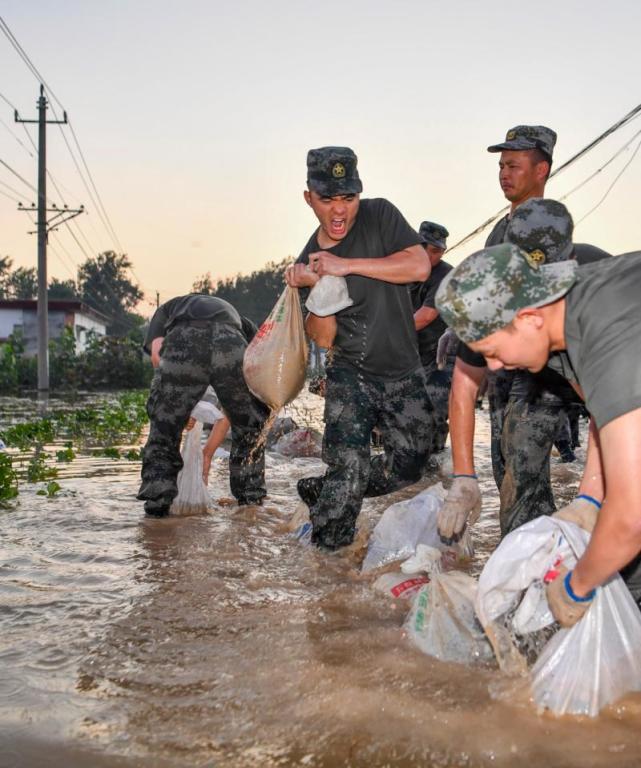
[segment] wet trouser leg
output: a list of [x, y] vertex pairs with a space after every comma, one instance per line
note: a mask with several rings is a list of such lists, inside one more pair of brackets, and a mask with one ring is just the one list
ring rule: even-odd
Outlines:
[[240, 503], [254, 504], [259, 502], [266, 496], [265, 477], [265, 441], [260, 437], [270, 409], [251, 394], [244, 380], [242, 368], [244, 352], [247, 344], [240, 331], [228, 326], [219, 326], [215, 333], [215, 341], [212, 353], [210, 383], [214, 387], [222, 408], [231, 423], [232, 438], [229, 462], [231, 492]]
[[498, 489], [500, 490], [505, 472], [505, 462], [502, 452], [501, 444], [503, 429], [504, 413], [508, 403], [514, 375], [513, 371], [500, 370], [495, 372], [488, 372], [488, 399], [490, 411], [491, 435], [491, 456], [494, 479]]
[[434, 437], [434, 410], [427, 393], [424, 370], [420, 369], [399, 382], [386, 382], [377, 384], [378, 394], [378, 426], [383, 438], [384, 452], [373, 457], [370, 464], [369, 480], [365, 493], [366, 497], [384, 495], [414, 483], [420, 479], [427, 463]]
[[355, 523], [361, 509], [362, 501], [369, 480], [370, 466], [370, 434], [377, 422], [377, 394], [372, 386], [352, 368], [346, 366], [340, 367], [335, 365], [328, 369], [325, 402], [325, 427], [322, 458], [329, 467], [319, 486], [318, 497], [310, 508], [310, 517], [313, 525], [312, 540], [315, 544], [333, 549], [350, 544], [353, 540], [355, 532]]
[[575, 405], [570, 405], [568, 408], [568, 416], [571, 438], [571, 443], [572, 449], [580, 446], [579, 424], [580, 414], [580, 407]]
[[512, 399], [505, 411], [502, 441], [502, 453], [505, 463], [504, 479], [500, 488], [500, 524], [502, 537], [523, 524], [539, 516], [553, 513], [556, 509], [550, 479], [550, 452], [561, 422], [566, 417], [562, 404], [541, 402], [532, 403]]
[[576, 458], [572, 449], [572, 438], [571, 434], [568, 407], [564, 407], [562, 416], [560, 420], [559, 431], [554, 441], [554, 445], [558, 451], [562, 461], [567, 462], [575, 461]]
[[208, 329], [179, 325], [169, 330], [163, 343], [160, 364], [154, 375], [147, 404], [147, 411], [150, 421], [150, 429], [148, 439], [142, 453], [141, 483], [137, 498], [145, 501], [145, 511], [151, 515], [166, 515], [177, 492], [176, 478], [183, 465], [180, 450], [181, 435], [193, 408], [204, 392], [209, 382], [209, 368], [211, 356], [211, 334]]
[[438, 452], [444, 449], [448, 434], [448, 419], [449, 397], [455, 357], [441, 370], [437, 369], [436, 360], [431, 365], [423, 365], [426, 377], [428, 396], [434, 408], [434, 433], [432, 451]]

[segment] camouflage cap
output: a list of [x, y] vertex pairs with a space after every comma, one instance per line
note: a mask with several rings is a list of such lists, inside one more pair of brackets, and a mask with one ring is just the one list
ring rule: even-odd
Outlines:
[[443, 319], [464, 342], [474, 342], [486, 337], [509, 324], [520, 309], [546, 305], [564, 296], [575, 282], [577, 265], [576, 260], [571, 260], [541, 265], [518, 246], [508, 243], [486, 248], [471, 255], [449, 273], [441, 283], [435, 297], [435, 304]]
[[427, 221], [423, 221], [420, 226], [418, 233], [424, 245], [429, 244], [444, 250], [446, 249], [446, 239], [449, 235], [448, 230], [443, 226], [433, 222]]
[[573, 222], [570, 213], [563, 204], [553, 199], [537, 198], [530, 198], [515, 209], [510, 218], [505, 236], [505, 240], [518, 246], [541, 264], [562, 261], [571, 257], [573, 250]]
[[362, 185], [357, 168], [357, 155], [348, 147], [323, 147], [316, 149], [309, 150], [307, 157], [307, 184], [309, 189], [325, 197], [332, 197], [341, 195], [356, 194], [362, 192]]
[[558, 135], [552, 130], [544, 126], [536, 126], [520, 125], [508, 130], [504, 142], [494, 145], [489, 146], [487, 151], [496, 153], [506, 150], [511, 150], [515, 151], [524, 150], [538, 149], [545, 153], [551, 162], [556, 141]]

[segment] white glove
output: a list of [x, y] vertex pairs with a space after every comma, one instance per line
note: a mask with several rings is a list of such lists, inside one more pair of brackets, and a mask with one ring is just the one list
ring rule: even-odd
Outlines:
[[439, 512], [438, 521], [438, 529], [441, 539], [447, 542], [458, 538], [467, 524], [472, 525], [479, 519], [481, 508], [481, 495], [478, 480], [471, 476], [459, 476], [454, 478], [453, 482], [443, 506]]
[[552, 515], [552, 517], [575, 523], [580, 527], [591, 533], [596, 523], [601, 504], [595, 499], [586, 495], [580, 495], [567, 505], [562, 508]]
[[447, 358], [453, 345], [458, 344], [459, 340], [455, 332], [451, 328], [447, 328], [445, 332], [440, 337], [438, 343], [436, 357], [437, 369], [442, 370], [445, 366], [447, 362]]
[[344, 277], [329, 275], [324, 275], [317, 282], [311, 290], [305, 304], [306, 308], [312, 313], [321, 317], [332, 315], [352, 305], [353, 301], [349, 296], [346, 282]]

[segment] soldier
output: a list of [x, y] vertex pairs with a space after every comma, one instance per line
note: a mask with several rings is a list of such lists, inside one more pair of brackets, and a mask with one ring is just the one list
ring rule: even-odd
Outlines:
[[[641, 251], [581, 267], [573, 260], [543, 265], [534, 255], [508, 243], [474, 253], [454, 269], [442, 284], [435, 301], [445, 320], [474, 351], [484, 356], [491, 370], [523, 368], [538, 373], [547, 364], [572, 382], [592, 416], [585, 470], [577, 499], [556, 514], [593, 532], [587, 548], [572, 572], [565, 572], [548, 586], [548, 600], [555, 618], [564, 626], [570, 626], [580, 619], [589, 607], [596, 588], [633, 561], [641, 550], [641, 483], [637, 472], [641, 459], [641, 309], [637, 288], [641, 283]], [[637, 601], [640, 595], [638, 576], [636, 585], [630, 578], [627, 584]]]
[[[576, 395], [566, 382], [552, 371], [545, 371], [535, 376], [527, 372], [499, 371], [491, 373], [488, 397], [490, 403], [492, 463], [495, 481], [500, 493], [500, 522], [503, 535], [535, 516], [554, 513], [555, 507], [549, 472], [549, 459], [552, 446], [566, 417], [568, 405], [576, 401]], [[497, 223], [485, 246], [494, 245], [507, 239], [531, 251], [539, 249], [547, 261], [566, 259], [573, 254], [571, 218], [568, 227], [552, 215], [555, 244], [547, 239], [545, 206], [535, 206], [521, 217], [516, 215], [529, 199], [541, 197], [550, 171], [556, 134], [545, 126], [518, 126], [507, 132], [505, 142], [488, 147], [488, 151], [501, 154], [499, 180], [505, 195], [511, 203], [511, 212]], [[480, 514], [481, 496], [474, 468], [473, 443], [476, 396], [487, 372], [483, 358], [461, 343], [453, 375], [450, 403], [450, 428], [454, 473], [454, 480], [439, 519], [439, 530], [445, 539], [459, 536], [469, 516], [472, 523]], [[609, 255], [600, 249], [580, 244], [575, 249], [577, 260], [602, 258]]]
[[[333, 550], [351, 544], [364, 496], [382, 495], [419, 480], [426, 463], [432, 438], [432, 410], [426, 391], [424, 371], [421, 367], [408, 284], [427, 279], [431, 266], [417, 234], [389, 201], [382, 199], [360, 200], [362, 187], [353, 150], [341, 147], [326, 147], [310, 150], [307, 159], [307, 187], [303, 195], [320, 223], [296, 262], [285, 274], [289, 285], [306, 289], [312, 287], [322, 275], [345, 276], [352, 306], [324, 319], [310, 313], [305, 321], [308, 334], [321, 346], [332, 346], [327, 372], [323, 458], [329, 468], [323, 477], [305, 478], [298, 483], [298, 492], [308, 505], [313, 526], [312, 541], [318, 546]], [[370, 435], [375, 426], [382, 432], [385, 453], [370, 459]]]
[[449, 392], [454, 361], [454, 357], [450, 356], [441, 370], [437, 365], [437, 351], [439, 339], [445, 331], [446, 327], [434, 305], [434, 298], [437, 289], [445, 275], [452, 269], [451, 265], [442, 260], [446, 247], [446, 240], [449, 234], [446, 228], [436, 223], [425, 221], [419, 226], [419, 234], [431, 263], [431, 273], [427, 280], [413, 288], [412, 293], [414, 308], [414, 321], [418, 337], [419, 355], [426, 375], [428, 394], [434, 408], [434, 433], [433, 452], [443, 451], [448, 433], [448, 408]]
[[250, 393], [244, 381], [242, 369], [244, 351], [255, 327], [224, 300], [210, 296], [193, 294], [172, 299], [157, 309], [149, 325], [144, 345], [156, 368], [147, 405], [150, 422], [149, 438], [143, 451], [142, 482], [137, 498], [145, 501], [145, 514], [155, 517], [165, 517], [177, 492], [176, 479], [181, 467], [180, 438], [192, 410], [209, 385], [213, 386], [232, 428], [232, 444], [229, 462], [231, 491], [240, 504], [260, 504], [266, 494], [264, 476], [264, 448], [258, 440], [269, 410]]

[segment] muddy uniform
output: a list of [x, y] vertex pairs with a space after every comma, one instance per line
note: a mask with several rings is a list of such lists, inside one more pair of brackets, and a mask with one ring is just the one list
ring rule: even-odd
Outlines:
[[[429, 324], [417, 332], [420, 359], [426, 375], [428, 396], [434, 408], [434, 434], [433, 451], [437, 452], [443, 450], [448, 434], [448, 405], [454, 359], [449, 359], [443, 371], [438, 369], [436, 359], [438, 342], [447, 327], [439, 315]], [[445, 276], [452, 268], [450, 264], [440, 261], [433, 269], [428, 279], [411, 291], [415, 311], [423, 307], [434, 308], [434, 298], [438, 287]]]
[[180, 452], [181, 435], [193, 408], [210, 384], [214, 387], [222, 408], [231, 422], [232, 444], [229, 462], [231, 491], [240, 503], [258, 503], [265, 496], [264, 465], [264, 448], [256, 444], [269, 410], [250, 393], [244, 382], [242, 367], [244, 351], [255, 327], [224, 300], [204, 295], [189, 295], [173, 299], [160, 306], [152, 318], [143, 347], [149, 353], [153, 339], [164, 336], [160, 363], [152, 382], [147, 407], [150, 423], [149, 438], [143, 451], [142, 482], [137, 498], [145, 501], [145, 512], [155, 516], [165, 516], [177, 492], [176, 479], [183, 464]]
[[[326, 474], [319, 478], [307, 478], [299, 482], [299, 492], [310, 507], [314, 543], [332, 549], [351, 544], [363, 497], [386, 494], [419, 480], [428, 457], [432, 436], [432, 408], [427, 395], [424, 372], [420, 364], [409, 287], [357, 275], [346, 275], [347, 287], [354, 304], [336, 314], [337, 332], [327, 373], [323, 459], [328, 466]], [[393, 205], [384, 199], [363, 199], [351, 230], [339, 244], [326, 250], [342, 258], [380, 258], [420, 243], [417, 234]], [[385, 453], [370, 459], [370, 435], [375, 426], [381, 432]], [[309, 254], [321, 250], [315, 233], [300, 255], [298, 262], [308, 264]]]
[[[555, 371], [546, 368], [535, 375], [526, 371], [498, 371], [509, 375], [501, 380], [505, 385], [489, 404], [492, 410], [503, 408], [492, 420], [492, 455], [495, 480], [500, 493], [500, 528], [503, 536], [539, 515], [552, 514], [556, 509], [551, 483], [549, 459], [552, 447], [567, 419], [567, 412], [581, 401], [571, 386]], [[575, 244], [576, 259], [580, 264], [606, 258], [609, 254], [591, 245]], [[485, 366], [485, 358], [474, 353], [462, 343], [458, 352], [462, 360], [470, 365]]]

